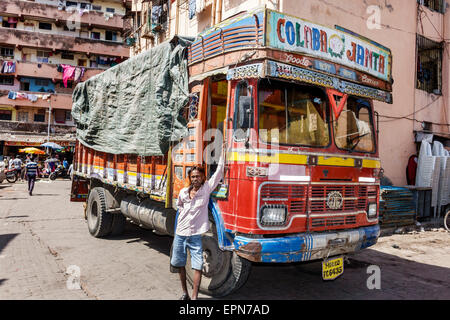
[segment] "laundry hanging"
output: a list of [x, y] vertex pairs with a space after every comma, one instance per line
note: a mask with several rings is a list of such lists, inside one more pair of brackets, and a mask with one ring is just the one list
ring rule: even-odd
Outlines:
[[15, 100], [17, 96], [17, 92], [11, 91], [9, 91], [8, 98], [11, 99]]
[[14, 61], [3, 61], [3, 63], [1, 65], [0, 73], [15, 73], [15, 69], [16, 65]]
[[75, 70], [74, 77], [74, 81], [77, 82], [81, 81], [82, 78], [84, 74], [85, 70], [85, 68], [83, 67], [77, 67]]
[[196, 0], [189, 0], [189, 19], [191, 19], [195, 16], [196, 12]]
[[61, 65], [64, 70], [63, 73], [63, 79], [64, 87], [67, 88], [67, 84], [68, 80], [73, 79], [76, 67], [69, 65], [61, 64], [63, 65]]

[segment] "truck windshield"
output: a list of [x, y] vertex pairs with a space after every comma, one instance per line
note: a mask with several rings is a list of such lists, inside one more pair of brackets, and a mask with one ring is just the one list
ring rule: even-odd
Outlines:
[[266, 79], [261, 79], [259, 86], [258, 98], [259, 104], [259, 132], [260, 138], [263, 142], [296, 145], [319, 147], [325, 147], [329, 145], [330, 141], [330, 135], [327, 120], [327, 100], [323, 91], [317, 88], [293, 84], [285, 82]]
[[348, 97], [346, 104], [342, 111], [337, 119], [334, 116], [334, 130], [335, 142], [338, 148], [352, 151], [367, 152], [375, 152], [375, 147], [373, 129], [371, 118], [370, 106], [369, 102], [363, 99], [359, 99], [354, 97]]

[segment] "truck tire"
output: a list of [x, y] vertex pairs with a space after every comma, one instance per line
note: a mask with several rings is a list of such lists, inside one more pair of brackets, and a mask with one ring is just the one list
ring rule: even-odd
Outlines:
[[102, 187], [95, 187], [90, 191], [87, 203], [87, 222], [89, 231], [91, 235], [98, 238], [106, 236], [111, 232], [113, 217], [113, 215], [107, 212], [106, 201], [106, 197], [104, 191]]
[[[251, 262], [239, 256], [235, 252], [221, 250], [218, 246], [217, 237], [217, 233], [214, 224], [211, 231], [202, 236], [203, 254], [203, 272], [199, 290], [202, 293], [216, 297], [223, 297], [236, 291], [244, 285], [250, 275], [251, 267]], [[190, 255], [188, 250], [186, 265], [186, 276], [189, 283], [193, 286], [194, 271], [191, 267]]]

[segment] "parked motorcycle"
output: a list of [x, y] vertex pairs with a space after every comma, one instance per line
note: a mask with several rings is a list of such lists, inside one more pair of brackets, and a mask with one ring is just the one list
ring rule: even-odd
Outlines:
[[18, 178], [17, 171], [14, 169], [9, 169], [5, 171], [6, 176], [6, 180], [11, 183], [15, 183], [16, 182]]
[[54, 180], [58, 177], [66, 178], [70, 178], [70, 174], [69, 176], [68, 171], [63, 165], [59, 165], [51, 174], [50, 172], [49, 178], [50, 180]]

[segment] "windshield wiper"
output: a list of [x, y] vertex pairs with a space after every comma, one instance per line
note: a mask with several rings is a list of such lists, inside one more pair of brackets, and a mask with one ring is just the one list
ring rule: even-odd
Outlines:
[[354, 144], [349, 150], [351, 152], [355, 151], [354, 150], [361, 140], [360, 139], [365, 136], [369, 134], [370, 133], [366, 133], [362, 135], [358, 135], [358, 136], [351, 139], [350, 138], [351, 142], [352, 142], [357, 139], [359, 140], [355, 143]]

